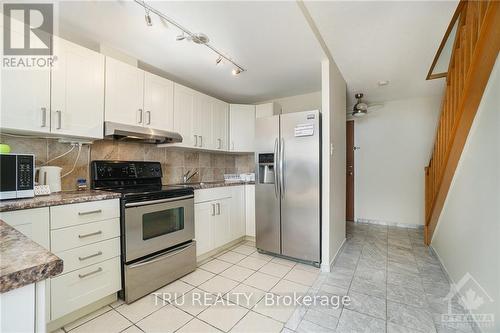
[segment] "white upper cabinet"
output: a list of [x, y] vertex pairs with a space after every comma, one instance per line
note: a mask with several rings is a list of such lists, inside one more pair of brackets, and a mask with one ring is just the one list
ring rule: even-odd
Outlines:
[[[9, 129], [14, 130], [46, 133], [50, 133], [50, 69], [27, 70], [21, 69], [4, 69], [1, 69], [1, 99], [0, 97], [1, 125], [2, 129]], [[18, 45], [24, 41], [24, 31], [11, 30], [11, 34], [12, 42]], [[0, 36], [3, 36], [3, 27], [0, 25]], [[12, 25], [13, 28], [18, 25]]]
[[174, 86], [173, 82], [159, 76], [146, 72], [145, 71], [144, 86], [144, 126], [149, 127], [166, 130], [173, 130], [174, 126], [174, 112], [173, 108], [174, 92]]
[[229, 107], [227, 103], [218, 100], [214, 100], [213, 104], [212, 123], [212, 145], [213, 149], [226, 151], [228, 148], [228, 125]]
[[231, 104], [229, 114], [229, 150], [236, 152], [252, 152], [256, 149], [254, 147], [255, 133], [255, 106], [251, 105]]
[[91, 50], [58, 38], [54, 37], [54, 48], [57, 60], [52, 71], [51, 108], [51, 129], [53, 133], [64, 135], [93, 138], [103, 138], [104, 97], [104, 56]]
[[256, 118], [267, 117], [269, 117], [275, 115], [281, 114], [281, 106], [274, 102], [270, 102], [272, 103], [268, 103], [256, 105]]
[[195, 98], [194, 110], [193, 127], [193, 133], [195, 140], [195, 146], [201, 148], [209, 149], [213, 149], [212, 143], [212, 127], [214, 103], [212, 98], [196, 91]]
[[195, 99], [196, 91], [175, 83], [174, 86], [174, 130], [180, 134], [183, 137], [182, 146], [196, 146], [196, 140], [193, 133], [193, 116], [195, 104]]
[[145, 121], [144, 106], [144, 71], [132, 66], [109, 57], [106, 57], [105, 110], [105, 120], [118, 123], [132, 125], [143, 125]]

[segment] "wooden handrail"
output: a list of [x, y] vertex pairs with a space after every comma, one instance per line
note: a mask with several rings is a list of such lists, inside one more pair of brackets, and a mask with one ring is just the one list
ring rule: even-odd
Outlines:
[[447, 74], [445, 91], [432, 156], [428, 165], [425, 169], [425, 243], [430, 244], [435, 229], [464, 146], [469, 132], [491, 72], [500, 50], [500, 2], [494, 0], [488, 1], [466, 1], [462, 0], [459, 5], [459, 20], [455, 40]]

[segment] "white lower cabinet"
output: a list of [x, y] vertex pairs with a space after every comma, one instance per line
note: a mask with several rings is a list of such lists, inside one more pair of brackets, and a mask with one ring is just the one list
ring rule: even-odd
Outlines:
[[197, 256], [200, 256], [225, 245], [244, 236], [246, 228], [245, 225], [245, 186], [231, 186], [209, 189], [195, 190], [195, 237], [197, 244]]
[[19, 231], [29, 238], [50, 251], [50, 248], [49, 208], [45, 207], [43, 208], [38, 208], [14, 211], [4, 212], [0, 213], [0, 218], [5, 222]]
[[120, 276], [120, 257], [116, 257], [66, 274], [51, 279], [51, 319], [59, 318], [94, 302], [121, 289]]
[[256, 224], [255, 219], [255, 185], [251, 184], [247, 184], [249, 185], [245, 185], [245, 226], [246, 232], [244, 233], [248, 236], [255, 237], [256, 233], [255, 228]]
[[214, 207], [212, 202], [196, 203], [195, 206], [195, 236], [197, 251], [198, 256], [208, 252], [214, 248], [214, 244], [212, 234], [212, 223], [213, 211]]

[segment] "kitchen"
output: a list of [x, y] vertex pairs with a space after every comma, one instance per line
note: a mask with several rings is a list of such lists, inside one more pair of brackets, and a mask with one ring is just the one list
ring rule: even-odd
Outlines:
[[[0, 325], [2, 332], [318, 332], [388, 332], [400, 330], [433, 331], [436, 324], [426, 311], [424, 320], [411, 320], [422, 313], [414, 308], [402, 314], [399, 306], [415, 299], [426, 304], [414, 291], [401, 291], [390, 284], [414, 282], [413, 276], [399, 275], [388, 284], [392, 264], [407, 274], [404, 254], [421, 256], [437, 268], [437, 259], [424, 248], [421, 226], [358, 218], [359, 223], [347, 222], [346, 181], [355, 172], [345, 164], [348, 153], [361, 148], [346, 145], [346, 123], [371, 124], [384, 112], [384, 103], [365, 103], [359, 88], [367, 92], [367, 99], [395, 97], [405, 83], [391, 84], [400, 78], [360, 75], [364, 80], [352, 80], [352, 64], [342, 55], [342, 71], [333, 58], [329, 21], [322, 12], [346, 11], [351, 18], [360, 4], [307, 2], [180, 2], [135, 0], [131, 1], [59, 1], [35, 4], [3, 3], [2, 37], [4, 49], [1, 73], [0, 170], [0, 210], [1, 252]], [[447, 23], [455, 4], [434, 3], [417, 5], [420, 21], [434, 9], [446, 13], [435, 25]], [[427, 94], [439, 85], [432, 81], [422, 89]], [[396, 255], [391, 258], [391, 242], [397, 242]], [[372, 4], [376, 6], [392, 6], [406, 12], [399, 4]], [[442, 37], [440, 25], [432, 40]], [[41, 61], [27, 66], [30, 56]], [[375, 137], [391, 138], [380, 130]]]
[[[164, 77], [158, 69], [143, 69], [127, 55], [104, 44], [94, 50], [53, 35], [54, 67], [25, 72], [2, 70], [2, 143], [2, 185], [0, 218], [59, 258], [52, 271], [29, 273], [37, 278], [24, 280], [13, 272], [3, 277], [12, 280], [10, 289], [22, 297], [12, 302], [32, 311], [35, 321], [19, 321], [19, 307], [12, 306], [10, 312], [1, 316], [4, 330], [37, 331], [67, 329], [73, 322], [109, 305], [126, 303], [122, 309], [150, 298], [146, 296], [195, 271], [198, 266], [206, 265], [207, 272], [222, 273], [217, 266], [227, 268], [227, 261], [211, 259], [225, 255], [243, 259], [240, 268], [234, 272], [239, 280], [265, 265], [289, 273], [286, 265], [270, 264], [270, 253], [301, 259], [310, 264], [315, 276], [320, 262], [319, 161], [320, 112], [312, 111], [288, 122], [290, 154], [296, 140], [313, 138], [316, 162], [311, 166], [316, 179], [311, 190], [317, 194], [309, 211], [316, 212], [316, 224], [312, 226], [310, 240], [312, 255], [300, 251], [280, 253], [279, 215], [256, 227], [256, 211], [279, 210], [280, 197], [284, 196], [284, 178], [288, 176], [291, 195], [302, 185], [284, 172], [284, 138], [278, 144], [280, 105], [274, 102], [258, 104], [230, 104]], [[13, 20], [8, 27], [13, 39], [22, 37], [22, 27]], [[255, 251], [256, 232], [262, 235], [261, 253]], [[255, 179], [256, 164], [266, 169]], [[266, 200], [255, 202], [255, 191]], [[231, 287], [235, 278], [230, 274], [226, 279]], [[267, 230], [271, 227], [276, 229], [270, 238]], [[260, 137], [258, 148], [255, 143], [255, 136]], [[22, 81], [23, 92], [17, 88]], [[275, 279], [271, 270], [270, 281]]]

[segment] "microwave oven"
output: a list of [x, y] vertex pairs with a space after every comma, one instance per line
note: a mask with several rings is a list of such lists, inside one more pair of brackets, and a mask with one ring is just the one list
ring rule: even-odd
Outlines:
[[0, 200], [22, 198], [34, 197], [35, 160], [34, 154], [0, 154]]

